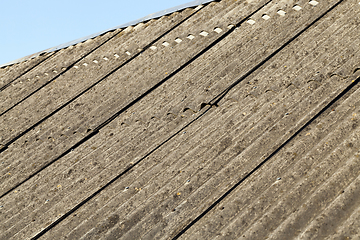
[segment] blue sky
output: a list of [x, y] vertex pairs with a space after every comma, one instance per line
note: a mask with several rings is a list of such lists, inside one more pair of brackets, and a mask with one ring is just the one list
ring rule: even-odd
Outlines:
[[193, 1], [191, 0], [100, 0], [96, 1], [90, 0], [63, 0], [59, 1], [31, 0], [12, 0], [10, 1], [3, 1], [0, 5], [0, 65], [46, 49], [52, 47], [83, 37], [141, 18], [149, 14]]

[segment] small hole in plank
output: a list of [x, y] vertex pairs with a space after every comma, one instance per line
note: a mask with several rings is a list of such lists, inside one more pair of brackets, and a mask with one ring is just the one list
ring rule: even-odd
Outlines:
[[251, 19], [247, 20], [247, 23], [251, 25], [254, 25], [255, 23], [255, 21]]
[[217, 27], [216, 29], [215, 27], [214, 31], [217, 33], [221, 33], [222, 31], [222, 29]]
[[202, 31], [200, 34], [200, 35], [205, 37], [209, 35], [210, 34], [205, 31]]
[[193, 40], [195, 37], [194, 36], [190, 34], [190, 36], [189, 34], [187, 38], [191, 40]]
[[296, 11], [300, 11], [302, 8], [300, 6], [296, 5], [292, 8]]
[[266, 20], [270, 19], [270, 16], [266, 14], [262, 15], [262, 17], [265, 21]]
[[286, 14], [286, 12], [280, 9], [280, 10], [277, 11], [277, 15], [278, 14], [281, 16], [285, 16]]
[[315, 6], [319, 4], [320, 3], [314, 0], [310, 0], [312, 1], [309, 1], [309, 4], [313, 6]]

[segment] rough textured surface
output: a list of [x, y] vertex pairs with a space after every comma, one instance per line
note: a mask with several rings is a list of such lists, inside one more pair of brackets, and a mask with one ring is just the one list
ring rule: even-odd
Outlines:
[[0, 77], [4, 87], [0, 99], [0, 239], [240, 239], [324, 239], [359, 239], [360, 187], [360, 124], [360, 49], [360, 5], [355, 0], [297, 1], [263, 1], [223, 0], [179, 12], [129, 28], [110, 32], [85, 43], [0, 70]]

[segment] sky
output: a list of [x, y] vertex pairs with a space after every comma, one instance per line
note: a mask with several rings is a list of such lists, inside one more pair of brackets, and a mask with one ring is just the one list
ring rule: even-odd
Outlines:
[[144, 17], [149, 14], [187, 3], [193, 0], [98, 0], [50, 0], [15, 0], [7, 1], [3, 0], [0, 5], [0, 65], [52, 47], [108, 29]]

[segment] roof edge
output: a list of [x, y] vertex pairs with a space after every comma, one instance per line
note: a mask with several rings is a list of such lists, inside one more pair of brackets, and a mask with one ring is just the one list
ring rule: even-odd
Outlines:
[[71, 41], [33, 54], [24, 57], [4, 64], [0, 65], [0, 69], [1, 68], [22, 62], [26, 61], [39, 56], [46, 53], [50, 53], [83, 42], [101, 35], [114, 30], [121, 29], [141, 23], [152, 19], [159, 18], [166, 15], [188, 8], [193, 7], [212, 2], [217, 0], [196, 0], [191, 2], [187, 3], [171, 8], [154, 13], [148, 15], [142, 18], [108, 29], [88, 36]]

